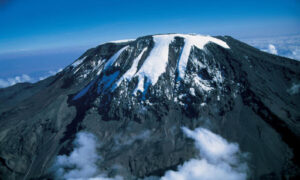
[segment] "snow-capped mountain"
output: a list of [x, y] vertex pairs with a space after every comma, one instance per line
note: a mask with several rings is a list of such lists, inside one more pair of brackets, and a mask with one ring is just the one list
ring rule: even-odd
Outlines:
[[[154, 87], [162, 75], [166, 73], [167, 69], [171, 71], [167, 73], [172, 77], [172, 81], [176, 84], [176, 82], [185, 78], [187, 65], [190, 55], [191, 49], [195, 47], [200, 50], [204, 50], [204, 46], [209, 43], [214, 43], [224, 48], [229, 49], [229, 47], [225, 42], [215, 38], [207, 36], [174, 34], [167, 35], [157, 35], [153, 36], [153, 42], [149, 39], [139, 39], [128, 44], [120, 49], [108, 59], [99, 55], [98, 60], [90, 60], [94, 69], [90, 69], [80, 66], [85, 59], [88, 59], [88, 55], [77, 60], [70, 66], [74, 68], [74, 74], [77, 74], [81, 77], [85, 78], [93, 71], [97, 71], [97, 75], [101, 75], [97, 84], [99, 93], [109, 89], [111, 92], [117, 89], [122, 84], [127, 84], [133, 82], [135, 78], [137, 83], [134, 90], [129, 93], [136, 95], [138, 92], [145, 95], [149, 86]], [[169, 61], [169, 47], [172, 43], [175, 46], [179, 42], [183, 41], [182, 45], [178, 47], [174, 47], [174, 53], [178, 53], [180, 48], [181, 48], [176, 66], [168, 67]], [[195, 75], [194, 81], [198, 83], [198, 87], [203, 90], [211, 89], [208, 82]], [[208, 69], [209, 73], [214, 73], [214, 82], [222, 80], [221, 71], [217, 69]], [[197, 62], [196, 58], [193, 58], [193, 62], [199, 65], [195, 67], [199, 69], [205, 69], [209, 67], [205, 62], [201, 63]], [[94, 82], [92, 82], [74, 98], [77, 99], [85, 94]], [[79, 73], [78, 72], [81, 68], [85, 69]], [[151, 48], [148, 46], [154, 46]]]
[[[54, 167], [57, 156], [69, 155], [74, 149], [73, 142], [77, 133], [84, 132], [93, 133], [98, 141], [97, 152], [102, 157], [96, 162], [98, 171], [105, 172], [109, 178], [119, 175], [126, 179], [136, 179], [154, 176], [160, 177], [170, 170], [174, 170], [185, 162], [196, 157], [198, 153], [192, 142], [183, 133], [182, 127], [195, 128], [204, 127], [215, 133], [219, 134], [228, 141], [237, 143], [241, 151], [247, 153], [247, 179], [289, 178], [299, 176], [300, 150], [297, 145], [299, 141], [300, 99], [299, 91], [300, 83], [300, 62], [263, 52], [228, 36], [215, 37], [192, 34], [161, 34], [141, 37], [134, 39], [109, 42], [88, 50], [70, 65], [56, 75], [34, 84], [20, 84], [0, 90], [0, 166], [1, 177], [10, 179], [55, 178]], [[199, 129], [199, 133], [210, 134], [205, 130]], [[194, 137], [190, 130], [184, 129], [190, 136]], [[199, 148], [202, 154], [206, 149]]]

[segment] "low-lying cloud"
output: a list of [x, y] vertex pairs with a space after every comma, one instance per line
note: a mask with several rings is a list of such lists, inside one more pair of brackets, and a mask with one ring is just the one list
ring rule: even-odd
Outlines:
[[267, 51], [272, 54], [278, 55], [277, 49], [276, 48], [273, 44], [269, 44], [268, 49]]
[[116, 145], [130, 145], [136, 141], [139, 140], [147, 140], [150, 136], [151, 132], [149, 130], [145, 130], [145, 131], [135, 134], [126, 135], [122, 134], [118, 134], [114, 136], [114, 140]]
[[58, 168], [57, 175], [64, 177], [65, 179], [76, 178], [88, 178], [96, 174], [97, 172], [97, 167], [95, 163], [100, 157], [97, 155], [96, 150], [97, 145], [96, 144], [96, 140], [95, 136], [89, 133], [87, 133], [81, 132], [83, 133], [78, 133], [74, 143], [75, 147], [73, 151], [69, 156], [63, 155], [57, 157], [57, 160], [56, 165]]
[[0, 88], [2, 88], [14, 85], [17, 83], [28, 82], [32, 81], [32, 79], [29, 75], [25, 74], [24, 74], [20, 76], [16, 76], [11, 78], [4, 79], [0, 78]]
[[183, 126], [184, 133], [190, 138], [194, 139], [196, 147], [199, 151], [199, 157], [190, 160], [179, 166], [177, 171], [167, 171], [162, 180], [212, 180], [220, 179], [233, 180], [242, 180], [247, 178], [247, 172], [248, 168], [246, 163], [244, 160], [246, 154], [240, 152], [238, 144], [234, 143], [230, 143], [220, 136], [215, 134], [208, 130], [203, 128], [198, 128], [193, 131]]
[[22, 83], [27, 82], [33, 83], [38, 81], [43, 80], [50, 76], [55, 75], [57, 73], [62, 71], [62, 69], [61, 68], [56, 71], [52, 71], [52, 70], [47, 72], [42, 76], [38, 77], [40, 76], [35, 77], [34, 75], [33, 77], [26, 74], [23, 74], [18, 76], [6, 78], [0, 78], [0, 88], [3, 88], [8, 87], [14, 85], [18, 83]]
[[[172, 170], [167, 171], [163, 177], [147, 177], [143, 180], [157, 179], [166, 180], [214, 180], [218, 179], [235, 180], [243, 180], [247, 178], [248, 167], [245, 160], [247, 154], [240, 152], [238, 144], [229, 142], [220, 136], [208, 130], [209, 129], [199, 128], [193, 130], [183, 127], [182, 130], [186, 136], [195, 140], [195, 145], [199, 152], [198, 156], [192, 159], [187, 161], [182, 165], [178, 166], [177, 172]], [[84, 132], [78, 133], [74, 142], [74, 149], [69, 156], [65, 155], [58, 156], [54, 167], [56, 171], [56, 179], [77, 180], [123, 180], [123, 177], [119, 176], [111, 178], [107, 176], [105, 172], [101, 172], [97, 166], [97, 162], [101, 161], [101, 157], [97, 153], [97, 139], [93, 134]]]
[[291, 88], [287, 90], [289, 94], [290, 93], [292, 95], [298, 94], [300, 91], [300, 84], [298, 84], [294, 83], [291, 87]]
[[85, 132], [78, 133], [74, 142], [75, 149], [71, 152], [69, 156], [63, 155], [58, 156], [56, 161], [54, 165], [54, 169], [56, 170], [56, 179], [77, 180], [122, 180], [123, 178], [119, 176], [113, 178], [109, 178], [103, 173], [99, 172], [96, 162], [102, 158], [97, 154], [97, 139], [93, 134]]
[[270, 37], [262, 38], [251, 38], [243, 39], [241, 40], [257, 48], [267, 52], [282, 56], [297, 60], [300, 60], [300, 35], [298, 34], [299, 35], [283, 36]]
[[52, 76], [62, 71], [64, 69], [61, 68], [56, 71], [51, 71], [53, 70], [48, 71], [46, 75], [39, 77], [38, 80], [43, 80], [50, 76]]

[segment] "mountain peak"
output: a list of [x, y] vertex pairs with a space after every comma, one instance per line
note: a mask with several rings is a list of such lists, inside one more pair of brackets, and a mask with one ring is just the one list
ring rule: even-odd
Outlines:
[[[166, 73], [170, 58], [170, 53], [176, 53], [175, 71], [172, 72], [177, 81], [185, 78], [186, 70], [193, 48], [197, 48], [198, 50], [205, 51], [205, 46], [210, 43], [215, 44], [225, 49], [231, 49], [224, 41], [213, 37], [193, 34], [159, 34], [161, 35], [146, 36], [132, 40], [115, 41], [116, 46], [120, 46], [120, 48], [108, 58], [99, 59], [98, 61], [94, 63], [93, 71], [97, 69], [97, 75], [103, 77], [98, 80], [98, 93], [109, 88], [111, 92], [120, 86], [119, 85], [124, 81], [130, 83], [134, 78], [136, 83], [133, 92], [134, 96], [139, 92], [145, 95], [148, 88], [156, 84], [162, 74]], [[87, 56], [84, 56], [76, 61], [72, 64], [74, 75], [81, 67], [76, 67], [85, 60]], [[200, 86], [209, 89], [203, 84], [208, 84], [204, 82], [199, 82]], [[76, 99], [78, 99], [80, 95], [76, 94]], [[82, 90], [87, 93], [86, 87]], [[78, 94], [84, 95], [82, 91]], [[87, 77], [86, 73], [83, 77]]]

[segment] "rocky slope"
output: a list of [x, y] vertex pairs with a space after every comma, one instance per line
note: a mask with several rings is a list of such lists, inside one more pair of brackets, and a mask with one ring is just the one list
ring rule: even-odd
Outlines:
[[[110, 42], [88, 50], [75, 62], [54, 76], [34, 84], [20, 84], [0, 90], [0, 176], [4, 179], [41, 179], [54, 178], [53, 165], [58, 155], [70, 154], [74, 150], [73, 142], [77, 133], [83, 131], [93, 133], [100, 143], [96, 153], [101, 154], [101, 160], [97, 161], [97, 169], [107, 172], [108, 176], [120, 175], [126, 179], [134, 179], [152, 176], [161, 177], [168, 170], [172, 170], [198, 154], [191, 141], [182, 132], [182, 126], [190, 128], [205, 127], [218, 134], [229, 141], [238, 143], [241, 151], [248, 153], [247, 163], [249, 168], [248, 179], [285, 179], [299, 176], [300, 150], [297, 145], [300, 135], [300, 96], [299, 92], [300, 76], [300, 63], [294, 60], [268, 54], [227, 36], [219, 37], [179, 34], [163, 34], [140, 37], [135, 40]], [[118, 171], [114, 168], [116, 164], [122, 168]]]

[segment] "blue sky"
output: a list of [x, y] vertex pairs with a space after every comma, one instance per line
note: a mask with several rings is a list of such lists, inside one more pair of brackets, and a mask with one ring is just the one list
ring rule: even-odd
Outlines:
[[186, 33], [195, 33], [215, 35], [222, 35], [226, 34], [238, 38], [247, 37], [270, 36], [288, 34], [297, 34], [300, 30], [300, 1], [294, 0], [273, 0], [257, 1], [253, 0], [219, 1], [183, 0], [185, 1], [167, 0], [151, 0], [146, 1], [140, 0], [108, 0], [104, 1], [100, 0], [31, 0], [0, 0], [0, 53], [15, 51], [55, 48], [74, 46], [95, 45], [106, 41], [119, 39], [134, 38], [138, 36], [157, 33], [175, 32]]
[[271, 44], [276, 48], [276, 52], [280, 55], [300, 60], [300, 0], [228, 0], [224, 1], [218, 0], [213, 1], [191, 0], [178, 1], [174, 0], [81, 0], [0, 0], [0, 88], [12, 85], [15, 83], [27, 81], [34, 82], [53, 74], [74, 61], [87, 49], [108, 41], [114, 40], [135, 38], [144, 35], [163, 33], [195, 33], [207, 35], [229, 35], [246, 42], [260, 49], [267, 51]]

